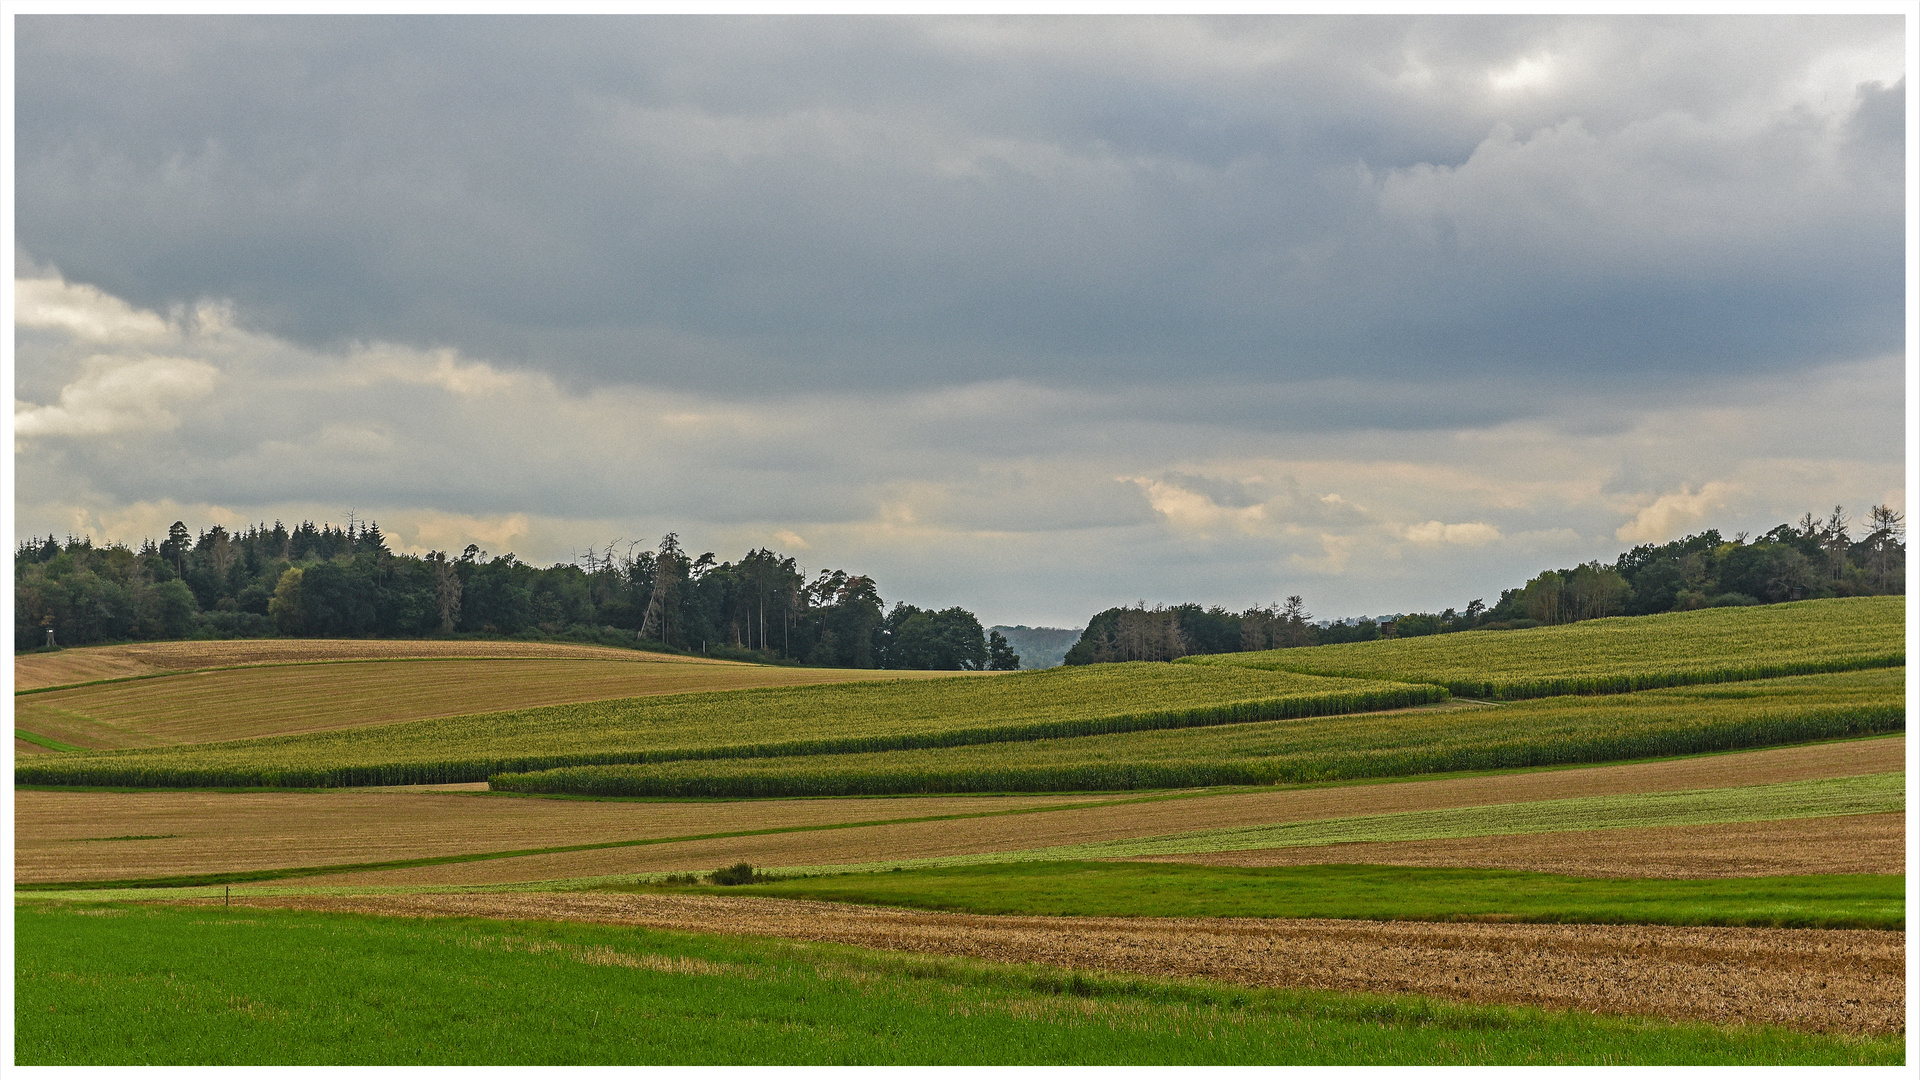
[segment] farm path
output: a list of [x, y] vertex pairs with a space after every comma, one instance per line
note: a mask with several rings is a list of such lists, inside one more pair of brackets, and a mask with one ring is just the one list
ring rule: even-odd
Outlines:
[[1329, 920], [1084, 918], [955, 915], [765, 898], [567, 893], [246, 898], [245, 905], [397, 915], [569, 920], [634, 925], [669, 930], [835, 942], [875, 948], [1168, 977], [1199, 977], [1249, 985], [1434, 996], [1463, 1001], [1651, 1015], [1716, 1023], [1770, 1023], [1817, 1031], [1886, 1034], [1904, 1030], [1904, 933], [1892, 931], [1825, 931], [1740, 928], [1380, 922]]
[[1137, 856], [1123, 861], [1164, 862], [1254, 867], [1347, 863], [1353, 864], [1514, 869], [1588, 877], [1705, 878], [1813, 874], [1905, 874], [1906, 814], [1889, 813], [1698, 825], [1666, 826], [1311, 846], [1157, 856]]
[[1387, 783], [1230, 793], [1059, 810], [1040, 814], [694, 841], [643, 847], [535, 855], [453, 865], [344, 873], [302, 879], [316, 885], [482, 885], [669, 871], [702, 871], [744, 860], [759, 866], [832, 866], [998, 852], [1150, 836], [1194, 830], [1312, 820], [1366, 814], [1477, 806], [1585, 796], [1684, 790], [1870, 774], [1904, 767], [1905, 736], [1623, 765]]

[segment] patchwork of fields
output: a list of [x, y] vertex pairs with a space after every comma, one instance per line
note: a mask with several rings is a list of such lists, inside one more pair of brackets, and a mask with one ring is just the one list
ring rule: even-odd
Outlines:
[[605, 701], [280, 737], [144, 750], [62, 755], [16, 764], [16, 783], [135, 786], [343, 786], [472, 782], [492, 775], [581, 764], [834, 753], [1040, 739], [1390, 709], [1441, 700], [1447, 693], [1436, 686], [1335, 678], [1256, 670], [1218, 670], [1131, 663], [1100, 670], [1077, 669], [725, 692]]
[[[1896, 1060], [1904, 1013], [1904, 935], [1897, 928], [1904, 895], [1904, 603], [1897, 597], [1725, 609], [1546, 628], [979, 677], [758, 667], [599, 649], [495, 643], [186, 642], [17, 657], [17, 723], [45, 744], [16, 759], [15, 865], [20, 911], [125, 913], [124, 899], [336, 909], [328, 933], [380, 937], [380, 913], [522, 919], [527, 941], [566, 941], [563, 921], [612, 921], [682, 933], [753, 934], [1038, 965], [1035, 986], [1074, 970], [1326, 994], [1344, 1010], [1375, 994], [1421, 994], [1421, 1008], [1546, 1008], [1526, 1025], [1552, 1031], [1567, 1008], [1747, 1029], [1783, 1049], [1768, 1061], [1842, 1060], [1841, 1032], [1873, 1060]], [[52, 993], [53, 1020], [33, 1019], [34, 1038], [62, 1046], [69, 986], [137, 985], [144, 962], [185, 971], [165, 934], [95, 971], [87, 927], [117, 920], [23, 920], [22, 1009]], [[665, 880], [741, 861], [794, 878], [730, 890]], [[648, 971], [691, 987], [703, 946], [669, 935]], [[1744, 1061], [1728, 1042], [1667, 1057], [1649, 1048], [1632, 1060]], [[946, 915], [895, 914], [781, 897], [940, 907]], [[1435, 918], [1493, 918], [1570, 926], [1431, 927]], [[624, 961], [600, 966], [601, 995], [636, 969]], [[1202, 925], [1179, 913], [1261, 916]], [[44, 952], [57, 928], [79, 952]]]

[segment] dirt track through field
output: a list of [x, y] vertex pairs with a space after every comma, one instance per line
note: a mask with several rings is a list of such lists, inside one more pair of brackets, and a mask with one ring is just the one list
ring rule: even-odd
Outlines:
[[926, 677], [929, 673], [704, 663], [603, 649], [619, 659], [504, 658], [254, 666], [49, 691], [15, 698], [16, 725], [33, 733], [87, 748], [119, 749], [335, 730], [457, 715], [641, 696]]
[[397, 915], [576, 920], [684, 931], [826, 941], [877, 948], [1170, 977], [1200, 977], [1247, 985], [1429, 995], [1468, 1002], [1514, 1004], [1728, 1023], [1768, 1023], [1818, 1031], [1889, 1034], [1904, 1030], [1904, 933], [1892, 931], [1829, 931], [1702, 927], [1408, 923], [1325, 920], [1079, 918], [955, 915], [761, 898], [570, 893], [562, 894], [444, 894], [374, 897], [249, 897], [246, 905]]
[[760, 866], [826, 866], [1004, 851], [1147, 836], [1193, 830], [1382, 813], [1626, 793], [1679, 790], [1858, 775], [1903, 768], [1905, 738], [1898, 737], [1626, 765], [1424, 781], [1257, 792], [1117, 805], [1007, 818], [885, 826], [832, 832], [734, 838], [637, 848], [531, 856], [478, 863], [334, 875], [306, 879], [316, 884], [487, 884], [668, 871], [706, 870], [744, 860]]
[[1768, 821], [1347, 844], [1143, 857], [1125, 860], [1256, 867], [1347, 863], [1437, 867], [1467, 867], [1527, 870], [1589, 877], [1706, 878], [1812, 874], [1905, 874], [1906, 814], [1890, 813]]

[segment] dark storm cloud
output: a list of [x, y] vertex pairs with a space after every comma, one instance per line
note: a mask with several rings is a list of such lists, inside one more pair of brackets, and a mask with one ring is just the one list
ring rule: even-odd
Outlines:
[[[1771, 370], [1900, 348], [1902, 83], [1849, 73], [1899, 30], [1896, 20], [1085, 19], [118, 17], [26, 16], [17, 21], [17, 223], [23, 251], [144, 308], [226, 297], [256, 327], [313, 346], [380, 340], [539, 367], [570, 387], [645, 383], [736, 395], [958, 384], [1013, 377], [1051, 386], [1225, 379], [1253, 386], [1335, 376], [1589, 392]], [[1428, 413], [1361, 393], [1318, 421], [1394, 427], [1475, 421], [1470, 395]]]

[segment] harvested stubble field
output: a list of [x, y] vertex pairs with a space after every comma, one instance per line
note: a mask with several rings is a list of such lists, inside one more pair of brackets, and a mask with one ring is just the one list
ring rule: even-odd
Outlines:
[[15, 655], [15, 690], [19, 691], [108, 679], [117, 679], [245, 665], [318, 663], [337, 661], [470, 658], [501, 659], [590, 659], [751, 667], [724, 660], [567, 643], [485, 640], [250, 639], [219, 641], [168, 641], [79, 648]]
[[1720, 608], [1646, 616], [1599, 619], [1567, 625], [1498, 632], [1478, 632], [1187, 658], [1179, 662], [1207, 666], [1244, 666], [1318, 674], [1437, 683], [1466, 698], [1516, 699], [1564, 694], [1619, 693], [1656, 687], [1743, 680], [1806, 673], [1904, 665], [1904, 596], [1812, 600], [1745, 608]]
[[1456, 1000], [1700, 1020], [1721, 1024], [1765, 1023], [1823, 1032], [1890, 1034], [1904, 1029], [1904, 934], [1892, 931], [1823, 931], [1703, 927], [1377, 923], [1334, 920], [1146, 919], [955, 915], [760, 898], [565, 893], [254, 897], [240, 901], [249, 905], [396, 915], [576, 920], [708, 933], [756, 935], [1156, 976], [1198, 977], [1256, 986], [1428, 995]]
[[1469, 705], [1401, 712], [916, 750], [577, 767], [493, 777], [495, 790], [621, 796], [778, 797], [998, 791], [1082, 791], [1293, 783], [1640, 758], [1863, 735], [1904, 729], [1904, 668], [1893, 668], [1664, 689], [1600, 697], [1556, 697], [1503, 706]]
[[301, 879], [313, 885], [482, 885], [669, 872], [703, 871], [742, 860], [770, 867], [870, 866], [914, 860], [996, 856], [1066, 845], [1104, 843], [1204, 830], [1304, 822], [1369, 814], [1440, 810], [1569, 798], [1677, 791], [1760, 783], [1777, 783], [1878, 773], [1904, 766], [1905, 738], [1895, 737], [1621, 765], [1439, 779], [1168, 798], [1016, 816], [695, 841], [666, 845], [529, 856], [454, 865], [334, 874]]
[[1118, 797], [967, 797], [726, 803], [646, 803], [504, 798], [417, 791], [345, 790], [309, 793], [199, 792], [16, 792], [14, 855], [16, 882], [111, 881], [428, 858], [768, 829], [994, 813], [1085, 804]]
[[1347, 864], [1513, 869], [1589, 877], [1692, 879], [1827, 874], [1905, 874], [1906, 815], [1902, 812], [1699, 825], [1598, 829], [1530, 834], [1323, 845], [1132, 857], [1131, 861], [1254, 867]]
[[1039, 859], [1121, 858], [1153, 854], [1185, 854], [1347, 843], [1519, 835], [1616, 827], [1650, 827], [1899, 812], [1904, 805], [1905, 779], [1903, 771], [1865, 776], [1683, 791], [1595, 796], [1449, 809], [1366, 815], [1314, 821], [1203, 830], [1158, 837], [1065, 846], [1020, 853], [1020, 858]]
[[1007, 674], [732, 691], [595, 702], [301, 735], [179, 747], [42, 756], [16, 763], [16, 784], [112, 786], [334, 786], [470, 782], [498, 774], [581, 764], [862, 751], [1032, 739], [1243, 722], [1405, 707], [1443, 699], [1447, 692], [1435, 686], [1338, 679], [1255, 670], [1140, 663]]
[[152, 747], [337, 730], [532, 707], [750, 688], [799, 686], [931, 676], [935, 673], [763, 666], [598, 649], [602, 655], [556, 658], [537, 655], [471, 659], [394, 658], [377, 662], [344, 661], [240, 667], [26, 694], [15, 697], [15, 727], [88, 749]]

